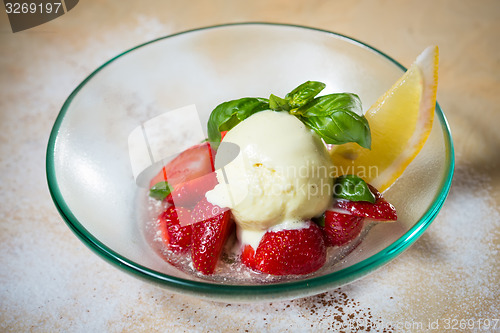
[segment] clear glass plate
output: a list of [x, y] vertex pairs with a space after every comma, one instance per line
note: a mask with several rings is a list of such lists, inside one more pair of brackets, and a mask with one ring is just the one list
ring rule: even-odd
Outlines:
[[[331, 32], [299, 26], [263, 23], [243, 23], [203, 28], [168, 36], [140, 45], [113, 58], [88, 76], [69, 96], [55, 122], [47, 147], [47, 178], [53, 201], [69, 227], [93, 251], [117, 267], [135, 276], [175, 292], [224, 301], [254, 301], [303, 297], [323, 292], [353, 281], [380, 267], [404, 251], [423, 233], [438, 213], [449, 191], [454, 167], [453, 143], [445, 116], [437, 103], [432, 132], [423, 149], [396, 183], [385, 193], [385, 197], [398, 208], [398, 223], [378, 224], [369, 230], [361, 243], [340, 261], [304, 278], [266, 283], [225, 279], [206, 280], [184, 273], [168, 264], [154, 252], [144, 235], [146, 189], [138, 186], [129, 153], [129, 136], [142, 124], [171, 110], [194, 104], [204, 127], [212, 109], [221, 102], [246, 96], [268, 96], [271, 92], [281, 96], [297, 85], [308, 80], [317, 80], [327, 84], [324, 93], [353, 92], [359, 95], [366, 109], [404, 73], [405, 68], [385, 54], [359, 41]], [[165, 132], [173, 129], [175, 124], [165, 122]]]

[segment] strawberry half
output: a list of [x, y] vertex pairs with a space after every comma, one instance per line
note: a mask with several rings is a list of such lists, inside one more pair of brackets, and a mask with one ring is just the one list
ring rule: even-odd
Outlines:
[[397, 220], [397, 215], [395, 207], [384, 199], [381, 193], [376, 189], [372, 186], [368, 184], [369, 187], [373, 194], [375, 195], [376, 199], [375, 203], [371, 203], [366, 201], [360, 201], [338, 200], [336, 203], [336, 207], [345, 210], [349, 212], [355, 216], [369, 218], [378, 222], [395, 221]]
[[150, 182], [150, 188], [160, 182], [167, 181], [171, 187], [175, 188], [180, 184], [198, 178], [214, 171], [214, 153], [208, 141], [189, 148], [184, 151], [172, 160], [164, 167], [160, 171]]
[[177, 207], [189, 207], [191, 208], [204, 198], [206, 192], [213, 189], [218, 183], [215, 171], [189, 181], [180, 184], [167, 196], [166, 200]]
[[325, 224], [323, 228], [327, 245], [328, 246], [341, 246], [353, 240], [360, 234], [363, 227], [363, 222], [364, 218], [352, 215], [340, 213], [332, 211], [326, 211], [324, 215], [324, 220]]
[[256, 269], [255, 264], [255, 251], [252, 246], [248, 244], [244, 246], [241, 256], [241, 260], [244, 265], [253, 269]]
[[191, 212], [187, 209], [180, 207], [177, 208], [170, 205], [163, 213], [159, 215], [158, 220], [159, 226], [164, 243], [166, 244], [168, 248], [175, 252], [184, 252], [189, 249], [191, 242], [191, 237], [192, 231], [191, 225], [181, 226], [180, 220], [191, 220]]
[[252, 256], [253, 249], [250, 245], [246, 245], [243, 251], [242, 258], [242, 262], [249, 267], [273, 275], [304, 275], [315, 271], [322, 267], [326, 260], [326, 248], [323, 236], [321, 231], [317, 225], [309, 221], [308, 228], [283, 230], [275, 232], [271, 231], [266, 233], [261, 240], [254, 255]]
[[193, 222], [192, 227], [191, 250], [191, 255], [194, 266], [198, 271], [206, 275], [212, 274], [216, 267], [219, 258], [222, 252], [225, 243], [229, 235], [232, 225], [230, 211], [226, 208], [221, 208], [208, 202], [204, 197], [192, 211]]

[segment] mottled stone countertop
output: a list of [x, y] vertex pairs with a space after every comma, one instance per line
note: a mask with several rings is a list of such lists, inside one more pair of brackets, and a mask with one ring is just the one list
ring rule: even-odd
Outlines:
[[[372, 331], [426, 331], [445, 331], [446, 324], [465, 322], [476, 330], [494, 331], [485, 327], [488, 319], [500, 332], [499, 252], [500, 238], [500, 107], [500, 2], [496, 0], [470, 1], [423, 0], [419, 1], [294, 1], [271, 0], [237, 1], [132, 1], [86, 0], [61, 17], [32, 29], [12, 34], [6, 13], [0, 14], [0, 332], [101, 332], [106, 331], [219, 332], [300, 332], [335, 331], [354, 317], [369, 324], [350, 327], [354, 331], [366, 331], [371, 322]], [[310, 26], [342, 33], [368, 43], [407, 65], [428, 45], [439, 44], [441, 55], [438, 100], [450, 123], [456, 149], [456, 172], [449, 197], [434, 223], [412, 247], [393, 261], [370, 275], [349, 285], [317, 296], [289, 301], [248, 305], [217, 303], [169, 293], [127, 275], [99, 258], [74, 236], [58, 213], [50, 197], [45, 177], [45, 150], [52, 125], [66, 97], [93, 69], [124, 50], [154, 38], [202, 26], [243, 21], [281, 22]]]

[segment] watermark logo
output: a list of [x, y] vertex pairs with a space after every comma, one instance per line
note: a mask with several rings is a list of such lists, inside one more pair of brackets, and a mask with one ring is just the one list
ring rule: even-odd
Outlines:
[[[162, 168], [185, 150], [203, 142], [206, 137], [198, 112], [195, 105], [189, 105], [166, 112], [144, 122], [132, 130], [128, 137], [128, 148], [131, 165], [132, 173], [138, 187], [149, 188], [151, 179], [162, 169], [164, 178], [167, 182], [170, 177], [175, 175], [168, 174], [168, 171]], [[226, 165], [232, 162], [239, 154], [239, 148], [236, 144], [222, 142], [218, 147], [217, 158], [214, 162], [214, 168], [221, 171], [223, 177], [227, 180], [224, 169]], [[213, 159], [214, 152], [208, 147], [198, 151], [201, 159], [209, 160]], [[217, 210], [211, 212], [211, 216], [218, 216], [222, 212]], [[193, 222], [189, 220], [185, 221], [180, 220], [181, 225], [186, 225]], [[182, 172], [186, 170], [175, 170], [174, 173]], [[204, 175], [199, 178], [206, 177], [212, 175]], [[196, 160], [189, 163], [197, 164]], [[180, 214], [181, 219], [185, 216]], [[176, 207], [175, 199], [173, 198]]]
[[32, 28], [52, 20], [63, 15], [72, 9], [78, 4], [79, 0], [4, 0], [5, 9], [13, 32], [17, 32]]
[[128, 143], [129, 153], [133, 175], [138, 186], [147, 187], [151, 178], [160, 168], [186, 149], [203, 141], [206, 137], [195, 105], [189, 105], [177, 109], [166, 112], [144, 122], [131, 131], [128, 138]]

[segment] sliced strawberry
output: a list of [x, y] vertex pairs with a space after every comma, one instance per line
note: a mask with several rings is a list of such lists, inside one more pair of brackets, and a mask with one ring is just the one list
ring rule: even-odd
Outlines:
[[212, 172], [214, 171], [214, 167], [213, 150], [208, 142], [204, 142], [187, 149], [181, 153], [166, 165], [150, 182], [150, 188], [156, 184], [163, 181], [168, 181], [169, 185], [174, 188], [180, 184], [197, 178]]
[[375, 195], [376, 199], [375, 203], [371, 203], [366, 201], [359, 201], [339, 200], [336, 202], [336, 206], [351, 213], [352, 215], [356, 216], [369, 218], [380, 222], [389, 221], [397, 221], [397, 215], [395, 207], [384, 199], [381, 193], [371, 185], [368, 185], [373, 194]]
[[255, 269], [255, 251], [251, 245], [248, 244], [244, 246], [241, 256], [241, 260], [243, 264], [250, 268]]
[[250, 267], [268, 274], [279, 275], [301, 275], [310, 273], [315, 271], [322, 267], [326, 260], [326, 248], [321, 230], [316, 224], [309, 222], [308, 228], [283, 230], [275, 232], [271, 231], [266, 233], [261, 240], [255, 252], [253, 264], [251, 258], [251, 252], [252, 248], [248, 249], [243, 262]]
[[196, 206], [193, 210], [192, 215], [194, 223], [192, 229], [191, 254], [194, 266], [197, 270], [206, 275], [213, 273], [216, 267], [219, 258], [221, 254], [225, 243], [229, 235], [232, 225], [230, 212], [227, 208], [223, 208], [213, 205], [203, 198]]
[[225, 136], [226, 135], [228, 131], [222, 131], [221, 134], [221, 142]]
[[181, 226], [180, 220], [187, 220], [191, 219], [191, 212], [187, 209], [181, 207], [177, 207], [170, 206], [158, 217], [158, 221], [161, 232], [162, 238], [168, 248], [175, 252], [183, 252], [189, 249], [191, 242], [191, 238], [192, 230], [191, 225]]
[[325, 211], [324, 218], [325, 224], [323, 228], [325, 235], [327, 246], [338, 246], [343, 245], [353, 240], [360, 234], [363, 227], [363, 222], [364, 218], [348, 214], [331, 211]]
[[215, 171], [183, 183], [179, 184], [169, 195], [166, 200], [177, 207], [192, 207], [196, 205], [204, 197], [206, 192], [213, 189], [218, 182]]

